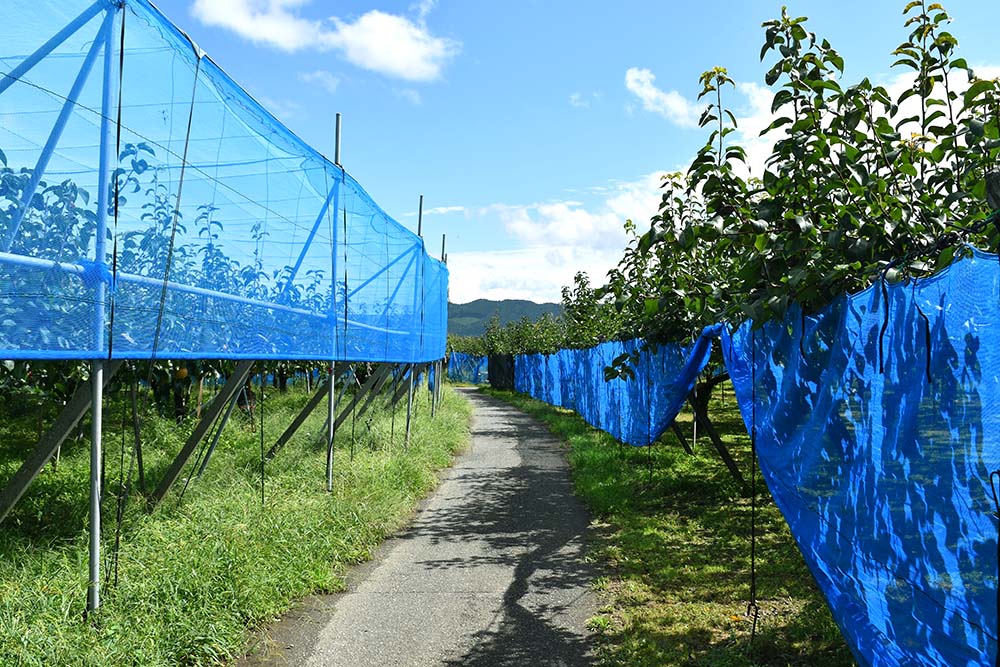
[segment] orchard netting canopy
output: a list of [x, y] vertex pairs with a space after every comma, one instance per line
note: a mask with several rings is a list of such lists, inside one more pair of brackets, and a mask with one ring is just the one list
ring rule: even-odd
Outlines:
[[415, 362], [442, 358], [446, 344], [447, 268], [427, 255], [423, 241], [381, 210], [353, 178], [285, 128], [146, 0], [5, 0], [0, 51], [0, 358], [290, 358]]

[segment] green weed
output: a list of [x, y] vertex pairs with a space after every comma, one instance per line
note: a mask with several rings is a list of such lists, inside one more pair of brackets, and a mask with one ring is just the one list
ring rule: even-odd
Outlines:
[[[235, 413], [202, 479], [192, 479], [181, 497], [185, 481], [195, 470], [190, 466], [160, 508], [147, 515], [144, 501], [133, 493], [122, 523], [116, 585], [105, 585], [100, 612], [84, 619], [87, 582], [87, 510], [89, 442], [71, 440], [65, 445], [57, 468], [47, 467], [0, 530], [0, 664], [25, 666], [220, 665], [241, 652], [251, 631], [288, 608], [291, 601], [310, 592], [341, 590], [347, 566], [367, 559], [379, 542], [403, 523], [418, 500], [436, 485], [436, 470], [448, 465], [452, 455], [468, 442], [470, 406], [448, 389], [436, 417], [431, 421], [426, 392], [420, 393], [408, 451], [404, 451], [405, 401], [399, 407], [394, 428], [387, 408], [375, 409], [354, 425], [353, 461], [350, 419], [339, 429], [336, 440], [334, 493], [325, 493], [325, 445], [317, 442], [325, 411], [318, 409], [289, 444], [265, 467], [263, 506], [261, 502], [260, 435], [243, 414]], [[115, 530], [113, 493], [118, 489], [122, 446], [127, 470], [131, 435], [122, 436], [124, 402], [112, 396], [105, 411], [106, 479], [104, 552], [109, 565]], [[143, 443], [149, 485], [153, 488], [193, 425], [157, 417], [150, 409], [144, 416]], [[270, 447], [308, 398], [295, 387], [285, 395], [269, 389], [263, 402], [265, 446]], [[14, 419], [7, 429], [23, 446], [0, 448], [0, 479], [5, 480], [25, 456], [35, 429]]]

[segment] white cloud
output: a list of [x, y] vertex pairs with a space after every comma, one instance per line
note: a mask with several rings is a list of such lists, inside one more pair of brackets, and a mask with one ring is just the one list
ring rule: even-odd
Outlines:
[[422, 102], [422, 99], [418, 91], [410, 88], [406, 88], [404, 89], [400, 89], [395, 91], [398, 96], [408, 101], [415, 106], [419, 106]]
[[414, 3], [409, 6], [410, 11], [416, 12], [419, 22], [423, 23], [436, 4], [436, 0], [420, 0]]
[[525, 248], [508, 251], [450, 252], [448, 258], [450, 301], [457, 303], [465, 303], [478, 298], [495, 299], [524, 299], [537, 302], [561, 302], [561, 287], [573, 285], [573, 276], [579, 271], [584, 271], [594, 278], [594, 283], [602, 283], [606, 272], [619, 262], [623, 248], [613, 247], [601, 249], [566, 246], [554, 246], [543, 248]]
[[584, 99], [583, 95], [578, 92], [573, 92], [569, 97], [569, 101], [570, 105], [576, 108], [589, 108], [590, 104], [588, 100]]
[[567, 200], [520, 205], [496, 204], [479, 210], [478, 214], [497, 218], [509, 233], [524, 245], [538, 247], [548, 244], [590, 248], [614, 247], [621, 250], [627, 241], [623, 226], [626, 219], [631, 219], [643, 228], [657, 211], [661, 198], [660, 187], [662, 173], [655, 172], [633, 182], [617, 182], [599, 189], [602, 200], [595, 205], [588, 206], [578, 201]]
[[676, 91], [664, 91], [655, 86], [655, 77], [649, 69], [632, 67], [627, 70], [625, 78], [626, 88], [642, 101], [643, 109], [660, 115], [677, 125], [686, 128], [696, 128], [703, 107], [694, 102], [690, 101]]
[[277, 118], [283, 120], [296, 116], [301, 109], [301, 106], [295, 102], [290, 100], [279, 100], [263, 96], [257, 98], [261, 105]]
[[403, 17], [371, 9], [352, 24], [333, 17], [336, 30], [329, 35], [329, 43], [340, 50], [348, 61], [362, 68], [412, 81], [429, 81], [440, 78], [443, 65], [454, 57], [460, 51], [460, 44], [453, 40], [431, 36], [424, 25], [418, 25]]
[[446, 214], [463, 212], [467, 209], [463, 206], [443, 206], [441, 207], [434, 207], [424, 211], [425, 215], [442, 215]]
[[737, 133], [732, 136], [734, 141], [745, 149], [747, 157], [747, 174], [759, 177], [763, 174], [766, 161], [771, 154], [775, 142], [786, 135], [784, 129], [775, 130], [762, 137], [760, 133], [774, 121], [778, 114], [771, 112], [771, 103], [774, 95], [773, 91], [756, 83], [737, 83], [737, 89], [746, 99], [746, 104], [741, 108], [737, 108], [735, 112], [737, 120]]
[[338, 88], [341, 82], [341, 78], [327, 71], [321, 70], [305, 73], [301, 73], [298, 78], [305, 83], [317, 85], [323, 88], [331, 94], [336, 94]]
[[[469, 210], [465, 206], [457, 205], [452, 206], [443, 206], [424, 209], [424, 216], [445, 215], [460, 213], [464, 213], [468, 214]], [[403, 213], [402, 216], [409, 218], [418, 216], [418, 211], [415, 211]]]
[[[774, 130], [763, 136], [759, 134], [781, 115], [790, 115], [790, 109], [786, 106], [772, 113], [771, 106], [775, 91], [755, 83], [741, 83], [737, 84], [736, 89], [744, 97], [744, 103], [733, 105], [737, 121], [737, 132], [731, 136], [731, 141], [745, 148], [747, 155], [747, 165], [749, 174], [760, 177], [763, 173], [767, 159], [771, 154], [775, 143], [786, 135], [785, 127]], [[913, 72], [904, 72], [893, 75], [880, 83], [894, 101], [907, 89], [912, 87], [915, 76]], [[912, 96], [901, 104], [895, 118], [915, 117], [919, 115], [919, 98]], [[960, 95], [968, 88], [969, 83], [964, 72], [957, 72], [948, 80], [952, 91]], [[1000, 66], [985, 65], [974, 68], [975, 74], [981, 78], [994, 78], [1000, 76]], [[919, 125], [913, 121], [899, 126], [898, 131], [905, 137], [919, 130]], [[942, 90], [935, 95], [944, 95]]]
[[296, 11], [309, 4], [312, 0], [195, 0], [191, 13], [205, 24], [225, 28], [249, 40], [290, 52], [309, 49], [336, 50], [347, 60], [356, 66], [388, 76], [409, 81], [430, 81], [440, 78], [444, 66], [460, 52], [461, 44], [455, 40], [433, 36], [423, 21], [434, 4], [426, 1], [416, 4], [418, 19], [416, 23], [405, 17], [372, 9], [351, 22], [333, 16], [326, 20], [303, 19]]
[[514, 250], [481, 252], [449, 252], [451, 299], [457, 303], [479, 298], [521, 298], [536, 301], [560, 301], [562, 287], [572, 285], [575, 274], [581, 270], [587, 272], [595, 284], [603, 284], [608, 271], [619, 263], [628, 240], [624, 227], [625, 219], [632, 219], [641, 230], [648, 227], [649, 218], [656, 213], [660, 200], [661, 173], [652, 173], [633, 181], [623, 181], [589, 189], [597, 194], [596, 201], [590, 205], [570, 200], [519, 205], [501, 204], [463, 210], [472, 224], [495, 225], [499, 222], [522, 247]]

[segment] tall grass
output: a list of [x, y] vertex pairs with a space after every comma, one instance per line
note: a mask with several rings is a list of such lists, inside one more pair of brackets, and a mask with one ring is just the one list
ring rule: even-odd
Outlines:
[[[591, 427], [575, 414], [511, 392], [490, 392], [545, 422], [554, 434], [568, 442], [576, 491], [596, 515], [594, 558], [605, 565], [608, 574], [596, 583], [608, 603], [590, 623], [597, 636], [602, 664], [633, 667], [696, 665], [709, 667], [808, 666], [846, 667], [855, 663], [782, 518], [759, 477], [757, 505], [757, 586], [759, 613], [756, 636], [751, 643], [751, 619], [747, 614], [751, 576], [751, 506], [704, 435], [699, 439], [693, 456], [687, 455], [672, 433], [651, 448], [640, 449], [617, 444], [610, 436]], [[714, 424], [749, 480], [750, 443], [729, 389], [727, 403], [718, 389], [709, 410]], [[690, 439], [692, 431], [690, 414], [682, 414], [678, 421]]]
[[[403, 522], [419, 499], [436, 485], [436, 474], [468, 440], [470, 406], [447, 388], [440, 408], [432, 421], [426, 391], [420, 394], [408, 449], [404, 451], [405, 401], [401, 402], [394, 428], [387, 408], [377, 406], [355, 425], [352, 444], [350, 419], [339, 430], [336, 441], [334, 493], [325, 493], [325, 446], [316, 441], [325, 416], [321, 407], [265, 469], [263, 506], [261, 502], [260, 435], [245, 416], [235, 413], [203, 478], [191, 480], [182, 496], [180, 491], [195, 469], [190, 465], [163, 504], [149, 515], [141, 498], [132, 497], [122, 522], [117, 585], [105, 585], [100, 612], [84, 619], [87, 581], [86, 521], [89, 444], [86, 440], [66, 445], [57, 469], [47, 468], [11, 516], [0, 527], [0, 665], [50, 666], [217, 665], [240, 653], [252, 629], [286, 609], [294, 598], [313, 592], [341, 590], [346, 566], [367, 559], [377, 544]], [[107, 462], [104, 549], [109, 564], [115, 530], [113, 493], [118, 487], [123, 445], [127, 470], [131, 435], [121, 436], [123, 402], [112, 397], [104, 416]], [[191, 420], [180, 425], [145, 411], [143, 441], [149, 484], [154, 486], [192, 428]], [[263, 402], [265, 446], [270, 447], [308, 398], [303, 389], [294, 387], [285, 395], [269, 389]], [[7, 480], [27, 451], [8, 443], [35, 435], [33, 416], [10, 420], [0, 453], [0, 480]]]

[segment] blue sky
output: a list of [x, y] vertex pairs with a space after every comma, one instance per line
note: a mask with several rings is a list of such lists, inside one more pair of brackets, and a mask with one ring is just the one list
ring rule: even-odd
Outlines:
[[[556, 301], [577, 270], [586, 270], [597, 284], [622, 255], [624, 219], [645, 221], [656, 211], [658, 174], [686, 166], [706, 135], [695, 126], [699, 73], [720, 64], [741, 86], [729, 96], [749, 140], [766, 124], [770, 98], [763, 86], [764, 65], [757, 60], [763, 36], [759, 23], [780, 14], [781, 2], [703, 0], [697, 3], [564, 1], [380, 0], [153, 0], [165, 15], [189, 34], [230, 75], [307, 142], [332, 158], [335, 111], [344, 114], [342, 162], [384, 209], [399, 221], [415, 230], [418, 195], [425, 194], [424, 230], [430, 252], [439, 253], [442, 232], [447, 235], [452, 301], [464, 302], [481, 297]], [[830, 40], [846, 59], [848, 82], [867, 76], [890, 86], [899, 74], [890, 68], [892, 49], [906, 37], [901, 12], [904, 2], [885, 0], [822, 2], [788, 2], [790, 13], [809, 16], [809, 28]], [[993, 0], [953, 0], [947, 4], [963, 54], [982, 74], [1000, 75], [990, 33], [1000, 21], [1000, 4]]]

